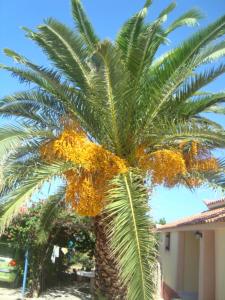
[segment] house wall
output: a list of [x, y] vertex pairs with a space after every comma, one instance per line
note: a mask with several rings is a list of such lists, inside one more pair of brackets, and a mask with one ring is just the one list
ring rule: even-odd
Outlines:
[[200, 240], [200, 258], [199, 283], [199, 290], [198, 299], [201, 300], [215, 300], [215, 230], [203, 230], [202, 233], [202, 237]]
[[[199, 299], [220, 300], [225, 300], [225, 225], [221, 223], [222, 224], [213, 224], [215, 228], [210, 228], [209, 231], [197, 227], [192, 231], [170, 231], [170, 249], [169, 251], [165, 249], [165, 242], [166, 232], [161, 232], [160, 234], [161, 240], [159, 250], [160, 258], [162, 265], [162, 269], [163, 279], [166, 284], [165, 286], [165, 290], [170, 290], [169, 296], [173, 291], [181, 292], [181, 295], [187, 293], [199, 294]], [[212, 290], [211, 285], [207, 280], [212, 277], [215, 284], [215, 294], [213, 286], [213, 297], [210, 293]], [[203, 237], [199, 240], [195, 238], [194, 231], [200, 231], [203, 233]], [[213, 233], [213, 238], [206, 242], [207, 233]], [[213, 263], [213, 267], [209, 266], [212, 258], [215, 259], [215, 263]], [[213, 270], [209, 272], [210, 267]], [[208, 294], [208, 298], [204, 297]], [[202, 246], [200, 248], [200, 242]], [[212, 283], [211, 278], [210, 283]]]
[[199, 264], [199, 241], [195, 236], [194, 232], [185, 232], [185, 236], [184, 257], [184, 284], [183, 289], [184, 291], [193, 292], [198, 292], [198, 288]]
[[225, 229], [219, 229], [215, 230], [215, 267], [216, 295], [216, 300], [224, 300], [225, 294]]
[[170, 250], [166, 250], [165, 247], [165, 241], [166, 233], [162, 232], [164, 233], [161, 233], [161, 239], [159, 253], [160, 251], [160, 259], [162, 263], [162, 265], [163, 279], [168, 286], [173, 289], [176, 290], [177, 280], [177, 271], [178, 251], [178, 232], [171, 232], [170, 241]]

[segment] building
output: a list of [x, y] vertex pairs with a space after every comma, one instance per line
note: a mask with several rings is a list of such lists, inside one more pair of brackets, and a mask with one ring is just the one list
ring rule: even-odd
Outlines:
[[205, 202], [208, 210], [196, 215], [168, 224], [157, 226], [160, 233], [160, 260], [163, 277], [163, 299], [168, 300], [180, 298], [186, 300], [225, 300], [225, 198], [217, 201]]

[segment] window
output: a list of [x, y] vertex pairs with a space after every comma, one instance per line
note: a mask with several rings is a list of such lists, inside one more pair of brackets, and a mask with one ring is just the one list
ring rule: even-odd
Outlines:
[[167, 234], [166, 232], [165, 239], [165, 250], [169, 251], [170, 249], [170, 232], [168, 232]]

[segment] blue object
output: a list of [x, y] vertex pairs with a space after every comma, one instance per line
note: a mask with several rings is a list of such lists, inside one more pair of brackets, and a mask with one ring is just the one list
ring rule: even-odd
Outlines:
[[26, 287], [26, 283], [28, 270], [28, 249], [25, 254], [25, 258], [24, 271], [23, 277], [22, 292], [22, 299], [24, 299]]
[[67, 245], [69, 249], [73, 249], [74, 247], [74, 242], [71, 240], [69, 240], [67, 244]]
[[75, 243], [71, 240], [69, 240], [67, 244], [68, 248], [67, 259], [68, 259], [68, 263], [70, 263], [72, 259], [74, 252]]

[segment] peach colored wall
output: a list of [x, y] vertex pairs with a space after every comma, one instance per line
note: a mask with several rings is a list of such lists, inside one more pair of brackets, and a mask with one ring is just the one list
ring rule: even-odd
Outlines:
[[178, 250], [178, 232], [171, 232], [170, 245], [170, 250], [165, 250], [165, 239], [166, 233], [162, 232], [164, 233], [161, 233], [160, 250], [159, 252], [160, 256], [160, 260], [162, 264], [162, 268], [163, 278], [166, 284], [171, 288], [175, 290], [176, 290], [177, 281], [176, 283], [177, 275], [177, 270]]
[[214, 230], [206, 230], [202, 232], [203, 236], [200, 240], [200, 255], [199, 282], [199, 292], [198, 296], [199, 296], [198, 300], [215, 300], [215, 235]]
[[199, 241], [195, 236], [194, 232], [185, 232], [184, 261], [184, 283], [183, 290], [189, 292], [197, 292], [198, 290], [198, 286], [199, 266]]
[[216, 300], [224, 300], [225, 298], [225, 229], [217, 229], [215, 232], [215, 257], [216, 259], [215, 264], [216, 290]]

